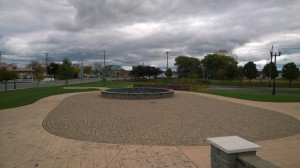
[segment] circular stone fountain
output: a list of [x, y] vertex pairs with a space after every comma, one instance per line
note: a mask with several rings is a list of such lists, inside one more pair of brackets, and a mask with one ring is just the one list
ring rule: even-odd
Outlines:
[[111, 89], [101, 90], [101, 96], [105, 98], [120, 99], [153, 99], [166, 98], [174, 96], [174, 91], [170, 89], [160, 88], [115, 88]]

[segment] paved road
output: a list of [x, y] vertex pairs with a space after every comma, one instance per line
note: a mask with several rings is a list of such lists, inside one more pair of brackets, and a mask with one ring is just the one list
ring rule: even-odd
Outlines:
[[[37, 87], [37, 83], [35, 81], [29, 80], [16, 80], [16, 87], [17, 89], [32, 88]], [[56, 80], [51, 82], [50, 79], [46, 79], [46, 80], [40, 82], [39, 87], [53, 86], [64, 85], [65, 83], [65, 81], [63, 80]], [[83, 79], [73, 79], [69, 80], [69, 84], [82, 83], [97, 81], [101, 81], [100, 80], [99, 78], [85, 78]], [[14, 83], [13, 81], [9, 81], [7, 86], [9, 91], [14, 89]], [[4, 91], [5, 87], [3, 82], [0, 82], [0, 91]], [[114, 80], [109, 78], [109, 79], [106, 80]]]

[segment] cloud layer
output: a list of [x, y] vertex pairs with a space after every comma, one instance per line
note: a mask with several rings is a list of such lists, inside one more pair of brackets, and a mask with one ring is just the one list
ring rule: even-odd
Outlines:
[[73, 62], [79, 62], [82, 57], [86, 65], [95, 62], [100, 62], [103, 58], [103, 50], [106, 49], [107, 64], [132, 65], [142, 64], [155, 65], [166, 68], [166, 51], [170, 51], [169, 66], [173, 66], [175, 57], [183, 54], [201, 58], [208, 53], [221, 49], [233, 51], [238, 55], [238, 61], [242, 64], [249, 61], [255, 61], [260, 67], [270, 59], [269, 50], [272, 45], [283, 52], [283, 56], [278, 58], [278, 63], [283, 64], [293, 61], [300, 65], [300, 16], [298, 10], [300, 6], [300, 1], [293, 0], [283, 1], [274, 1], [270, 0], [264, 1], [213, 1], [205, 0], [199, 1], [193, 0], [189, 1], [171, 0], [146, 0], [142, 1], [134, 0], [111, 0], [89, 1], [73, 0], [33, 0], [29, 1], [23, 0], [14, 0], [10, 1], [0, 0], [0, 50], [2, 54], [2, 61], [11, 63], [24, 64], [33, 59], [43, 61], [45, 58], [43, 53], [48, 52], [50, 60], [59, 61], [68, 56]]

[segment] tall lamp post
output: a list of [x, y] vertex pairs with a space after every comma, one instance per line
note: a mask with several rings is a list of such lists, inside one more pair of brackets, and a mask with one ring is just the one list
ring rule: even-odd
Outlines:
[[[271, 87], [271, 83], [272, 77], [271, 79], [272, 72], [271, 74], [272, 68], [272, 56], [273, 58], [272, 54], [271, 54], [271, 58], [269, 66], [269, 87]], [[273, 50], [273, 45], [272, 48]], [[271, 53], [271, 49], [270, 52]]]
[[[274, 52], [273, 46], [273, 44], [271, 49], [270, 50], [271, 62], [272, 64], [272, 58], [274, 55], [274, 65], [276, 68], [277, 70], [276, 63], [276, 57], [281, 55], [281, 53], [278, 49], [278, 52]], [[275, 81], [276, 77], [274, 76], [273, 80], [273, 84], [272, 95], [276, 95], [275, 88]], [[270, 70], [271, 68], [271, 63], [270, 65]], [[271, 74], [270, 72], [270, 76], [271, 78]], [[271, 73], [271, 70], [270, 71]]]
[[52, 66], [48, 67], [50, 68], [50, 77], [52, 83], [53, 70], [53, 67]]
[[16, 71], [16, 66], [11, 67], [14, 69], [14, 89], [16, 89], [16, 84], [15, 80], [16, 76], [16, 72], [15, 69]]

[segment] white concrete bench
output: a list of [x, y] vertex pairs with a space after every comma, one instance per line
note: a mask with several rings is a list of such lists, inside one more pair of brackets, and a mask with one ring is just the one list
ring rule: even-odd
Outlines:
[[260, 157], [256, 156], [256, 151], [260, 150], [261, 146], [258, 145], [242, 138], [237, 136], [227, 136], [225, 137], [221, 137], [207, 138], [208, 143], [211, 144], [211, 167], [214, 168], [220, 168], [218, 167], [227, 168], [242, 168], [246, 167], [253, 168], [273, 168], [278, 167], [273, 164], [260, 158]]

